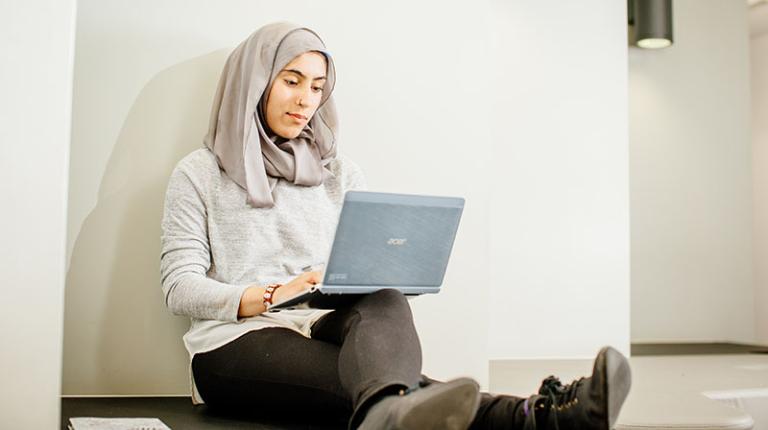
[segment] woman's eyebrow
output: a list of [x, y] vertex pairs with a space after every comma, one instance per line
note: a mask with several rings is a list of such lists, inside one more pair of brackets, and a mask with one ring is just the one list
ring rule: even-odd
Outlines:
[[[301, 71], [294, 69], [284, 69], [285, 72], [289, 72], [294, 73], [301, 77], [302, 78], [306, 78], [306, 77]], [[320, 80], [324, 80], [328, 79], [324, 76], [320, 76], [322, 77], [317, 77], [313, 79], [313, 81]]]

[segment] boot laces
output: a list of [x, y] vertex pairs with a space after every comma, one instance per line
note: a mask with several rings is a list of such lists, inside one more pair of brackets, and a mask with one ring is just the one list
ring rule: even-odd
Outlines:
[[561, 406], [561, 409], [576, 402], [578, 388], [584, 380], [585, 378], [580, 378], [567, 385], [563, 385], [557, 376], [549, 376], [543, 381], [538, 394], [546, 396], [551, 399], [552, 405], [556, 405]]
[[551, 414], [555, 429], [559, 430], [557, 413], [565, 411], [578, 403], [577, 391], [585, 378], [580, 378], [569, 384], [563, 385], [559, 378], [554, 376], [550, 376], [543, 380], [538, 394], [530, 397], [526, 402], [526, 420], [524, 428], [529, 429], [537, 429], [536, 417], [536, 413], [541, 411], [547, 415]]

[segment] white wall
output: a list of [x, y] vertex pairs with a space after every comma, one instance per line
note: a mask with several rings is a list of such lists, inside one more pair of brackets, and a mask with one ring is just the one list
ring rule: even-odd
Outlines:
[[768, 344], [768, 125], [765, 120], [768, 116], [768, 4], [764, 3], [750, 10], [750, 27], [751, 33], [750, 48], [751, 70], [752, 143], [754, 182], [754, 229], [755, 295], [756, 337], [761, 344]]
[[[311, 27], [322, 35], [336, 60], [338, 80], [335, 94], [342, 122], [341, 149], [358, 162], [366, 172], [371, 189], [466, 196], [467, 205], [442, 295], [414, 300], [416, 320], [424, 347], [426, 372], [439, 379], [465, 373], [487, 383], [487, 338], [475, 328], [487, 326], [487, 250], [485, 194], [487, 151], [478, 151], [469, 159], [466, 154], [487, 142], [485, 127], [471, 127], [485, 119], [480, 92], [470, 80], [481, 61], [486, 9], [482, 4], [402, 1], [374, 7], [368, 4], [301, 1], [288, 8], [282, 3], [238, 1], [222, 5], [204, 1], [131, 2], [83, 1], [79, 9], [72, 150], [69, 237], [70, 263], [68, 271], [63, 394], [188, 394], [187, 357], [180, 338], [189, 325], [188, 318], [172, 316], [164, 307], [159, 280], [159, 225], [167, 177], [177, 160], [202, 145], [215, 84], [228, 52], [255, 29], [273, 20], [288, 20]], [[474, 309], [467, 310], [464, 290], [472, 287]], [[457, 61], [457, 53], [471, 53], [469, 61]]]
[[0, 215], [0, 270], [4, 276], [0, 290], [0, 368], [3, 372], [0, 394], [0, 427], [11, 429], [51, 429], [59, 427], [60, 409], [62, 326], [64, 288], [67, 187], [75, 16], [75, 0], [36, 0], [3, 4], [0, 25], [0, 146], [0, 193], [2, 200]]
[[631, 180], [632, 341], [722, 341], [755, 342], [753, 288], [751, 147], [749, 129], [749, 56], [746, 3], [740, 0], [675, 0], [674, 5], [674, 46], [661, 50], [630, 49], [629, 97]]
[[629, 353], [629, 249], [626, 2], [595, 0], [584, 2], [512, 2], [494, 1], [492, 29], [495, 42], [491, 50], [497, 61], [487, 75], [494, 89], [488, 110], [495, 122], [492, 143], [490, 249], [491, 293], [489, 345], [491, 358], [591, 358], [602, 345], [609, 344]]
[[[534, 3], [398, 2], [375, 6], [362, 3], [301, 1], [291, 6], [241, 0], [221, 5], [201, 1], [131, 2], [88, 0], [79, 6], [75, 74], [63, 389], [64, 394], [188, 394], [187, 356], [180, 341], [189, 320], [169, 315], [163, 304], [158, 273], [160, 208], [168, 174], [178, 159], [200, 146], [220, 68], [229, 50], [256, 28], [273, 20], [290, 20], [318, 30], [336, 58], [338, 77], [336, 96], [342, 122], [341, 148], [363, 167], [373, 190], [462, 195], [468, 200], [442, 294], [412, 302], [425, 353], [425, 372], [439, 379], [467, 373], [487, 386], [489, 345], [495, 345], [495, 357], [540, 354], [562, 357], [592, 356], [600, 344], [610, 343], [628, 351], [628, 222], [625, 23], [623, 3], [610, 0], [592, 0], [589, 6], [541, 6]], [[565, 46], [576, 34], [588, 42], [577, 48]], [[558, 333], [547, 338], [534, 318], [546, 320], [545, 329]], [[494, 300], [509, 298], [499, 306], [488, 304], [492, 288]], [[514, 266], [514, 280], [500, 270]]]

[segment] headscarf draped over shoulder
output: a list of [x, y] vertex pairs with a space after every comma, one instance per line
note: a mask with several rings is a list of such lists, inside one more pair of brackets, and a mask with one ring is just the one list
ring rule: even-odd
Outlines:
[[[316, 186], [332, 175], [326, 166], [336, 155], [338, 125], [335, 107], [331, 93], [335, 84], [335, 70], [333, 61], [320, 37], [311, 30], [288, 23], [274, 23], [262, 27], [235, 48], [228, 58], [222, 72], [213, 102], [208, 132], [204, 139], [205, 146], [215, 154], [219, 165], [231, 179], [247, 192], [247, 203], [256, 208], [268, 208], [274, 205], [273, 191], [279, 177], [301, 186]], [[327, 61], [327, 79], [319, 107], [300, 135], [292, 139], [285, 139], [274, 134], [265, 123], [266, 97], [278, 73], [296, 57], [312, 50], [324, 55]]]

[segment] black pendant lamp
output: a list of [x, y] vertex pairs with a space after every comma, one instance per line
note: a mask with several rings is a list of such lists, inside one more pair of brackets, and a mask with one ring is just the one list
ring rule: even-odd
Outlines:
[[629, 24], [634, 26], [634, 37], [635, 43], [639, 48], [654, 49], [665, 48], [671, 46], [673, 42], [673, 23], [672, 0], [628, 0], [628, 8]]

